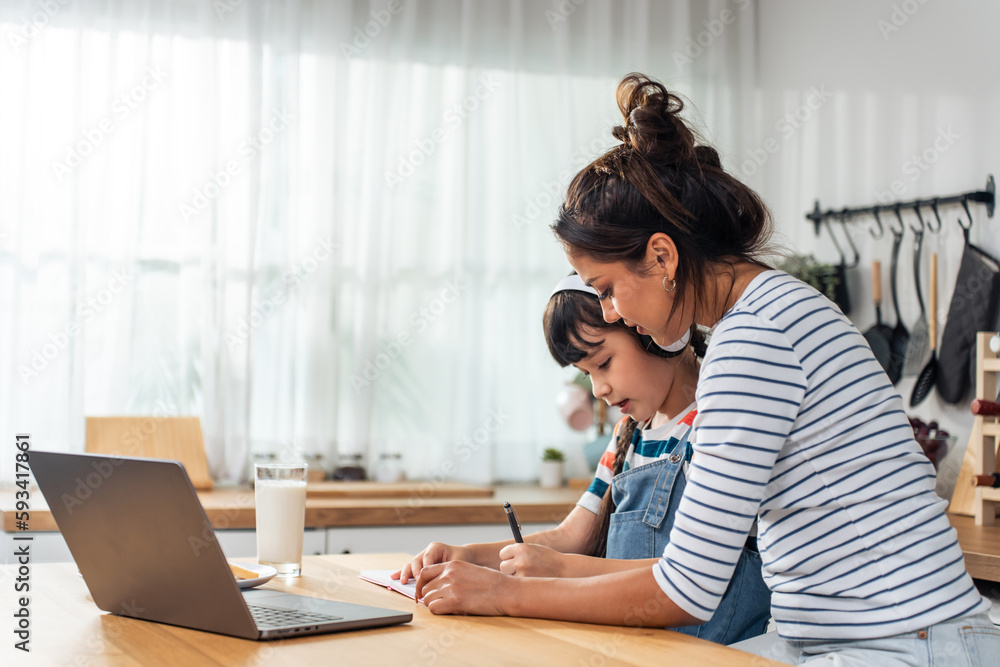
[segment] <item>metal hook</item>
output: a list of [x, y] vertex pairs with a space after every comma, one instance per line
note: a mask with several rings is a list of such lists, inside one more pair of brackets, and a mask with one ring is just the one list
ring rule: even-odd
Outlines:
[[872, 227], [869, 231], [871, 235], [875, 240], [879, 240], [883, 238], [884, 234], [884, 230], [882, 222], [879, 215], [879, 211], [877, 207], [872, 210], [878, 229], [877, 234]]
[[[857, 267], [860, 261], [860, 256], [858, 250], [853, 241], [849, 226], [844, 225], [845, 235], [848, 243], [853, 255], [852, 263], [845, 265], [845, 268], [853, 268]], [[845, 220], [848, 218], [845, 215]]]
[[961, 217], [958, 219], [958, 223], [966, 233], [966, 237], [967, 236], [973, 225], [973, 221], [968, 205], [967, 197], [962, 197], [961, 203], [968, 217], [969, 222], [968, 226], [962, 223]]
[[890, 223], [890, 230], [894, 236], [902, 236], [905, 230], [905, 227], [901, 216], [900, 207], [899, 203], [893, 206], [894, 212], [898, 220], [899, 224], [899, 230], [893, 229]]
[[939, 214], [938, 207], [939, 200], [936, 197], [932, 202], [931, 206], [935, 216], [937, 220], [937, 226], [936, 230], [930, 223], [927, 223], [927, 229], [931, 232], [935, 234], [939, 233], [942, 228], [942, 222]]
[[846, 261], [845, 256], [841, 247], [834, 234], [828, 218], [825, 218], [823, 221], [834, 245], [840, 257], [840, 265], [846, 265]]
[[922, 216], [919, 203], [915, 203], [913, 207], [918, 219], [920, 223], [919, 228], [912, 225], [910, 227], [914, 234], [915, 235], [922, 235], [927, 228], [927, 226]]

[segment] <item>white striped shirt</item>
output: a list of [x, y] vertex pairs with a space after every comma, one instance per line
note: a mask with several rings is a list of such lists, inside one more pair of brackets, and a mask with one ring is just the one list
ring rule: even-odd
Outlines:
[[658, 584], [677, 605], [698, 619], [710, 620], [727, 586], [755, 516], [764, 577], [772, 591], [772, 611], [780, 636], [792, 639], [858, 639], [890, 636], [923, 628], [951, 618], [984, 611], [990, 606], [974, 588], [942, 500], [934, 493], [935, 471], [915, 442], [900, 399], [860, 333], [834, 305], [814, 289], [780, 271], [767, 271], [756, 277], [715, 328], [702, 367], [696, 398], [700, 410], [695, 420], [694, 457], [687, 486], [663, 558], [652, 568]]

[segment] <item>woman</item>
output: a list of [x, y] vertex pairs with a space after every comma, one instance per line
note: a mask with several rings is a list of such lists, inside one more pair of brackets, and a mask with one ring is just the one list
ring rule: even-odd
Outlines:
[[[600, 463], [595, 478], [572, 512], [554, 529], [526, 535], [522, 545], [508, 541], [457, 546], [433, 542], [395, 575], [405, 583], [426, 565], [455, 559], [495, 568], [505, 574], [524, 577], [586, 577], [635, 568], [649, 569], [663, 552], [684, 490], [692, 449], [689, 436], [697, 412], [693, 399], [700, 359], [705, 352], [705, 337], [699, 329], [666, 351], [622, 322], [606, 323], [596, 293], [574, 274], [559, 283], [548, 301], [543, 321], [547, 345], [554, 359], [562, 366], [572, 365], [590, 377], [595, 398], [619, 406], [626, 416], [620, 421]], [[761, 560], [751, 539], [740, 555], [734, 574], [713, 618], [704, 624], [672, 628], [680, 632], [725, 645], [764, 633], [770, 614], [770, 593], [761, 577]]]
[[[582, 586], [571, 580], [506, 580], [450, 562], [422, 572], [417, 586], [432, 612], [517, 613], [525, 597], [542, 595], [550, 601], [545, 617], [601, 622], [606, 615], [628, 607], [639, 624], [664, 626], [706, 621], [713, 616], [754, 519], [778, 632], [737, 646], [791, 663], [817, 658], [870, 664], [900, 660], [909, 665], [960, 659], [961, 664], [992, 664], [1000, 650], [1000, 632], [984, 614], [990, 605], [974, 588], [941, 499], [934, 494], [934, 470], [915, 443], [899, 398], [859, 332], [830, 301], [808, 286], [762, 263], [770, 232], [768, 212], [758, 196], [723, 170], [717, 152], [699, 142], [680, 116], [683, 104], [660, 84], [632, 74], [619, 85], [618, 102], [626, 123], [614, 133], [623, 143], [581, 171], [571, 184], [554, 230], [575, 270], [600, 293], [607, 321], [622, 321], [660, 342], [674, 340], [694, 323], [715, 327], [698, 379], [695, 460], [664, 555], [651, 570], [598, 577]], [[586, 607], [595, 597], [603, 601], [599, 608]]]

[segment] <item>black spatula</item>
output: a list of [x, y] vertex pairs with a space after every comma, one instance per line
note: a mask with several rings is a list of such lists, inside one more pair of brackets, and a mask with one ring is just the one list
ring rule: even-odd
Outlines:
[[[914, 253], [913, 258], [914, 284], [920, 313], [919, 318], [910, 331], [910, 339], [903, 371], [905, 377], [918, 376], [928, 358], [929, 350], [929, 328], [925, 306], [921, 289], [920, 262], [921, 251], [924, 232], [924, 224], [921, 217], [921, 228], [914, 230]], [[919, 207], [915, 207], [918, 216], [920, 215]]]
[[[893, 229], [893, 246], [891, 263], [890, 286], [897, 321], [892, 333], [890, 341], [891, 356], [887, 373], [891, 382], [895, 385], [901, 377], [906, 358], [906, 354], [909, 343], [909, 333], [903, 322], [900, 310], [897, 287], [898, 263], [899, 253], [903, 235], [902, 231], [897, 232]], [[899, 212], [897, 208], [897, 217]]]
[[881, 263], [876, 259], [872, 264], [873, 294], [873, 300], [875, 305], [876, 319], [876, 324], [867, 330], [864, 335], [876, 359], [883, 368], [888, 371], [891, 354], [890, 342], [893, 329], [882, 323], [881, 316]]
[[913, 408], [924, 400], [936, 382], [938, 364], [936, 350], [937, 316], [937, 253], [933, 253], [930, 258], [929, 315], [929, 337], [931, 352], [931, 357], [916, 380], [911, 396], [910, 404]]

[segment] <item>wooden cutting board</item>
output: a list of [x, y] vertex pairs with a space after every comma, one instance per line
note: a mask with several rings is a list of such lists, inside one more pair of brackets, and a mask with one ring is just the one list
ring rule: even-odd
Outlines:
[[192, 417], [131, 416], [127, 417], [86, 417], [85, 449], [88, 453], [103, 454], [115, 456], [140, 457], [175, 460], [183, 464], [194, 487], [199, 490], [210, 490], [213, 486], [207, 461], [199, 417]]
[[386, 483], [354, 481], [350, 482], [338, 481], [324, 481], [307, 483], [307, 498], [393, 498], [418, 496], [422, 498], [488, 498], [494, 495], [493, 489], [489, 487], [450, 482], [411, 481], [407, 482]]

